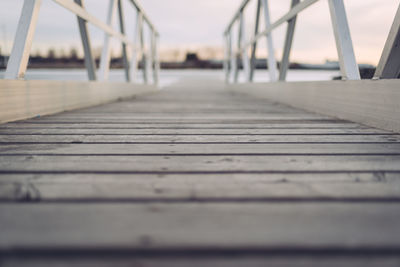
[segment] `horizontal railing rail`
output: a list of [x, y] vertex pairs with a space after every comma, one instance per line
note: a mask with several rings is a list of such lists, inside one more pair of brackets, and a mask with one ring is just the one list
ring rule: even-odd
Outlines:
[[[87, 70], [89, 80], [107, 81], [109, 76], [111, 53], [111, 37], [120, 41], [122, 45], [122, 55], [126, 82], [135, 81], [138, 62], [138, 56], [141, 56], [142, 63], [143, 79], [144, 83], [148, 83], [151, 70], [153, 74], [153, 82], [157, 85], [159, 71], [158, 44], [159, 34], [155, 27], [140, 5], [134, 0], [129, 0], [137, 12], [135, 29], [134, 40], [130, 40], [127, 36], [125, 31], [124, 12], [122, 0], [109, 0], [106, 24], [100, 19], [90, 14], [85, 8], [83, 0], [76, 0], [72, 1], [64, 0], [51, 0], [63, 7], [77, 16], [80, 33], [84, 54], [85, 66]], [[19, 79], [24, 78], [27, 69], [31, 47], [42, 0], [25, 0], [22, 10], [12, 51], [7, 66], [5, 75], [5, 79]], [[87, 26], [88, 22], [104, 32], [104, 41], [100, 61], [99, 71], [96, 71], [96, 67], [95, 60], [93, 56], [91, 42]], [[144, 35], [144, 26], [147, 25], [150, 31], [150, 43], [147, 50]], [[119, 26], [120, 31], [114, 30], [113, 23], [116, 15], [118, 16]]]
[[[238, 82], [239, 72], [239, 64], [242, 60], [246, 76], [247, 81], [253, 81], [254, 77], [255, 61], [258, 40], [263, 37], [267, 37], [268, 59], [268, 68], [271, 81], [285, 81], [286, 79], [296, 22], [298, 14], [320, 0], [292, 0], [290, 10], [276, 21], [271, 24], [268, 0], [257, 0], [257, 9], [255, 19], [256, 21], [253, 36], [249, 41], [245, 40], [245, 33], [244, 12], [251, 0], [244, 0], [235, 14], [224, 33], [226, 49], [224, 67], [227, 81]], [[356, 62], [353, 46], [344, 5], [343, 0], [328, 0], [331, 18], [334, 31], [341, 72], [343, 79], [354, 80], [359, 80], [360, 76], [358, 66]], [[274, 49], [272, 35], [272, 31], [286, 22], [288, 23], [284, 48], [279, 70], [279, 79], [276, 72], [277, 64], [274, 53]], [[236, 48], [232, 41], [232, 32], [236, 22], [239, 26], [238, 38]], [[262, 11], [263, 11], [265, 22], [265, 30], [259, 31], [259, 25]], [[248, 48], [251, 48], [250, 58], [248, 52]]]

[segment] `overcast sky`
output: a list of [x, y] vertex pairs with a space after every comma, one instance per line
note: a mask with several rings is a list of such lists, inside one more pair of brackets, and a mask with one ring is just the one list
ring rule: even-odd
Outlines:
[[[166, 59], [182, 57], [186, 51], [200, 51], [201, 57], [220, 57], [222, 53], [222, 33], [242, 0], [138, 0], [141, 4], [160, 32], [162, 56]], [[345, 0], [348, 17], [357, 58], [360, 63], [377, 63], [400, 0]], [[292, 61], [317, 62], [322, 62], [327, 59], [335, 60], [337, 58], [334, 39], [329, 14], [327, 0], [321, 0], [299, 16], [296, 31], [292, 57]], [[68, 52], [73, 47], [80, 48], [79, 34], [75, 17], [70, 13], [50, 0], [43, 0], [32, 52], [45, 51], [51, 47]], [[2, 51], [10, 51], [23, 1], [24, 0], [0, 0], [0, 19], [1, 33], [0, 44]], [[104, 20], [107, 9], [108, 0], [85, 0], [88, 11]], [[289, 9], [290, 0], [270, 0], [270, 7], [273, 21]], [[274, 31], [275, 55], [280, 58], [283, 44], [285, 25]], [[128, 35], [132, 36], [135, 16], [129, 2], [124, 2]], [[103, 37], [101, 32], [93, 27], [89, 27], [94, 47], [100, 52]], [[246, 29], [249, 37], [253, 27], [255, 8], [253, 3], [246, 12]], [[265, 42], [260, 42], [261, 48], [258, 56], [265, 56]], [[114, 54], [118, 53], [118, 43], [114, 42]]]

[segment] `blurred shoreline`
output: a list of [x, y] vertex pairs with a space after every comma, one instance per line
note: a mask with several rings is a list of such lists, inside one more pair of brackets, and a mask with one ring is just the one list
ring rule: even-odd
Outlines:
[[[30, 56], [28, 69], [84, 69], [85, 67], [83, 58], [79, 58], [75, 53], [71, 56], [59, 57], [52, 56], [48, 57], [36, 56]], [[187, 69], [222, 70], [224, 64], [223, 60], [211, 59], [200, 59], [196, 53], [188, 53], [184, 61], [174, 61], [168, 62], [164, 61], [160, 62], [161, 69], [168, 70], [178, 70]], [[324, 64], [315, 64], [292, 62], [289, 67], [289, 69], [296, 70], [321, 70], [338, 71], [340, 67], [338, 61], [331, 61], [327, 60]], [[359, 64], [360, 70], [362, 78], [370, 78], [376, 67], [366, 64]], [[112, 58], [110, 61], [110, 69], [124, 69], [123, 58]], [[255, 69], [265, 70], [268, 69], [266, 58], [255, 59]], [[8, 58], [5, 56], [0, 56], [0, 69], [5, 69]], [[144, 64], [143, 59], [138, 62], [138, 68], [143, 70]], [[100, 62], [100, 58], [96, 58], [95, 62], [98, 68]], [[238, 65], [240, 69], [243, 69], [243, 63], [239, 60]], [[276, 67], [280, 68], [280, 62], [278, 62]]]

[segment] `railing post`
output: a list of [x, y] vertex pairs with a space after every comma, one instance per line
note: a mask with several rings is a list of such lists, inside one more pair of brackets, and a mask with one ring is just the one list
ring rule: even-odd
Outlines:
[[159, 53], [158, 48], [159, 50], [159, 37], [158, 33], [156, 33], [155, 38], [155, 53], [156, 57], [155, 68], [155, 74], [157, 78], [157, 85], [159, 81], [160, 69], [161, 67]]
[[243, 9], [240, 13], [239, 18], [239, 25], [238, 46], [237, 59], [236, 63], [237, 67], [235, 70], [234, 82], [237, 83], [239, 80], [239, 66], [240, 60], [241, 58], [243, 68], [244, 70], [246, 79], [248, 79], [249, 75], [249, 59], [245, 45], [245, 27]]
[[151, 66], [152, 68], [153, 78], [154, 84], [158, 84], [158, 77], [159, 73], [158, 66], [158, 62], [157, 43], [157, 35], [154, 29], [152, 29], [151, 42], [151, 46], [152, 62]]
[[231, 58], [232, 50], [232, 42], [231, 33], [230, 31], [226, 33], [225, 38], [225, 43], [226, 47], [225, 52], [225, 59], [224, 63], [225, 75], [225, 80], [227, 84], [229, 81], [230, 74], [232, 69], [232, 66], [230, 62]]
[[[281, 63], [280, 65], [279, 78], [280, 81], [286, 81], [287, 72], [289, 68], [290, 56], [292, 46], [296, 23], [297, 19], [297, 15], [288, 21], [288, 22], [283, 53]], [[292, 0], [291, 3], [291, 8], [292, 8], [297, 5], [300, 1], [301, 0]]]
[[229, 34], [231, 38], [231, 49], [230, 60], [231, 72], [229, 76], [231, 78], [228, 78], [234, 82], [236, 73], [237, 71], [238, 66], [237, 65], [237, 53], [234, 46], [232, 35], [232, 28], [230, 28], [229, 33]]
[[141, 21], [141, 13], [137, 10], [136, 22], [135, 26], [134, 35], [134, 46], [131, 48], [132, 54], [131, 62], [130, 67], [130, 73], [131, 79], [132, 81], [136, 81], [137, 77], [138, 61], [137, 62], [138, 54], [138, 49], [139, 33]]
[[[127, 46], [123, 41], [122, 44], [122, 55], [124, 70], [125, 74], [125, 78], [128, 83], [131, 80], [130, 77], [129, 65], [127, 51]], [[123, 35], [125, 35], [125, 29], [124, 16], [123, 11], [122, 0], [118, 0], [118, 14], [119, 20], [120, 30]]]
[[147, 82], [150, 83], [150, 78], [151, 74], [150, 72], [152, 69], [153, 56], [152, 51], [152, 40], [151, 42], [152, 37], [151, 28], [150, 31], [150, 36], [147, 36], [150, 38], [149, 43], [150, 44], [147, 44], [146, 54], [146, 58], [145, 65], [146, 66], [145, 71], [146, 69]]
[[244, 17], [244, 12], [241, 12], [240, 15], [240, 28], [242, 28], [241, 33], [242, 33], [240, 47], [240, 51], [242, 51], [242, 60], [243, 70], [245, 75], [246, 81], [249, 81], [250, 75], [250, 63], [249, 54], [247, 53], [246, 40], [246, 25]]
[[[77, 17], [78, 23], [84, 54], [85, 67], [86, 67], [88, 75], [88, 77], [90, 81], [94, 81], [97, 79], [96, 74], [96, 66], [94, 58], [92, 52], [91, 48], [91, 44], [86, 21], [78, 16]], [[74, 2], [83, 8], [84, 8], [84, 5], [83, 0], [74, 0]]]
[[[270, 81], [274, 82], [275, 80], [276, 82], [276, 63], [274, 51], [273, 40], [272, 35], [272, 31], [267, 34], [267, 38], [268, 58], [268, 66], [270, 77]], [[270, 15], [269, 10], [269, 4], [268, 0], [261, 0], [263, 4], [264, 11], [265, 25], [267, 29], [271, 27]]]
[[[249, 80], [252, 81], [254, 80], [254, 71], [256, 67], [256, 53], [257, 45], [257, 41], [256, 39], [252, 46], [250, 63], [250, 67]], [[257, 0], [256, 16], [254, 32], [254, 36], [257, 36], [259, 29], [259, 25], [261, 10], [261, 0]]]
[[142, 67], [143, 79], [144, 83], [148, 83], [147, 68], [147, 58], [144, 41], [144, 22], [142, 13], [140, 13], [139, 35], [140, 49], [142, 57], [141, 61], [142, 63]]
[[339, 58], [340, 68], [343, 79], [352, 80], [360, 80], [360, 75], [357, 63], [356, 62], [353, 46], [344, 5], [343, 0], [328, 0], [332, 22], [333, 27], [335, 36], [336, 44], [337, 49]]
[[[111, 50], [111, 45], [110, 41], [111, 37], [108, 33], [104, 33], [104, 41], [102, 53], [100, 62], [99, 75], [99, 80], [104, 81], [108, 80], [110, 64]], [[110, 0], [109, 5], [107, 17], [107, 25], [112, 26], [114, 19], [116, 11], [117, 5], [117, 0]]]
[[396, 78], [400, 78], [400, 4], [398, 9], [386, 42], [378, 65], [374, 77], [376, 79], [382, 78], [385, 79]]
[[23, 78], [25, 74], [27, 67], [32, 43], [34, 35], [40, 7], [42, 0], [25, 0], [23, 6], [21, 14], [19, 21], [12, 51], [8, 62], [7, 67], [4, 78], [7, 79], [14, 79]]
[[235, 52], [235, 65], [234, 79], [234, 83], [237, 83], [239, 79], [239, 71], [240, 67], [239, 65], [241, 60], [240, 53], [241, 44], [242, 32], [242, 26], [241, 28], [242, 21], [241, 23], [242, 17], [241, 13], [240, 12], [238, 30], [237, 49]]

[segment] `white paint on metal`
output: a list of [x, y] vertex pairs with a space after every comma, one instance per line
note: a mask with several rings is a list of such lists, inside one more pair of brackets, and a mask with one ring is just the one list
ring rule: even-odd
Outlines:
[[229, 24], [225, 31], [225, 34], [228, 33], [235, 23], [240, 17], [240, 15], [247, 5], [251, 0], [243, 0], [243, 1], [239, 8], [236, 12]]
[[376, 80], [381, 78], [386, 79], [400, 78], [400, 17], [400, 4], [399, 6], [396, 15], [390, 30], [389, 35], [386, 42], [378, 65], [374, 77]]
[[241, 49], [242, 31], [243, 29], [241, 25], [241, 20], [243, 17], [244, 16], [240, 16], [239, 19], [238, 31], [237, 46], [237, 51], [235, 51], [235, 59], [236, 57], [235, 65], [234, 80], [233, 78], [234, 83], [237, 83], [239, 80], [239, 72], [240, 66], [239, 66], [241, 59], [240, 55], [241, 53]]
[[226, 45], [225, 54], [225, 80], [228, 84], [229, 80], [230, 74], [232, 70], [231, 60], [232, 50], [232, 37], [230, 33], [226, 35], [225, 36]]
[[[111, 55], [111, 37], [109, 33], [105, 32], [104, 35], [104, 39], [102, 52], [99, 71], [99, 80], [102, 81], [108, 81], [110, 63]], [[117, 8], [117, 0], [110, 0], [109, 3], [107, 18], [107, 22], [108, 26], [113, 27], [114, 20]]]
[[226, 35], [225, 34], [223, 38], [224, 46], [224, 56], [223, 65], [223, 69], [225, 76], [229, 73], [228, 66], [227, 57], [228, 59], [229, 54], [228, 50], [229, 46], [228, 41], [228, 36]]
[[140, 19], [139, 38], [141, 55], [142, 57], [141, 61], [143, 78], [143, 82], [147, 84], [148, 82], [148, 72], [147, 74], [148, 68], [148, 60], [147, 53], [145, 45], [144, 34], [144, 28], [143, 24], [144, 20], [143, 21], [143, 16], [141, 13]]
[[[130, 82], [130, 77], [129, 64], [127, 52], [127, 47], [125, 43], [122, 43], [122, 55], [124, 70], [125, 76], [125, 80], [128, 82]], [[124, 14], [123, 9], [122, 0], [118, 0], [118, 14], [120, 29], [121, 33], [125, 35], [126, 34], [125, 31]]]
[[158, 84], [159, 80], [158, 81], [159, 69], [159, 60], [157, 51], [158, 43], [157, 36], [156, 32], [152, 31], [151, 35], [152, 59], [152, 63], [151, 67], [152, 67], [153, 78], [154, 84]]
[[335, 37], [339, 60], [341, 73], [343, 79], [350, 80], [360, 80], [360, 75], [358, 66], [356, 60], [352, 43], [350, 31], [348, 24], [346, 13], [344, 5], [343, 0], [328, 0], [329, 4], [330, 11]]
[[[87, 22], [83, 19], [78, 16], [77, 15], [78, 24], [80, 32], [81, 39], [84, 52], [84, 57], [85, 65], [87, 70], [89, 81], [93, 81], [97, 80], [96, 70], [96, 66], [95, 62], [91, 48], [91, 44], [87, 25]], [[75, 0], [75, 3], [79, 5], [84, 9], [84, 5], [83, 0]]]
[[229, 33], [229, 35], [231, 39], [231, 52], [230, 56], [231, 74], [231, 80], [234, 81], [234, 76], [236, 75], [237, 69], [237, 59], [236, 52], [234, 48], [233, 40], [232, 35], [233, 35], [232, 30]]
[[137, 62], [137, 60], [139, 52], [138, 43], [139, 37], [139, 33], [142, 22], [142, 14], [138, 11], [137, 10], [135, 27], [134, 34], [134, 46], [131, 51], [132, 51], [132, 56], [130, 62], [130, 75], [133, 82], [136, 81], [137, 77], [138, 60]]
[[[150, 74], [153, 74], [153, 63], [154, 59], [153, 50], [153, 38], [152, 33], [150, 28], [150, 32], [148, 33], [149, 41], [150, 39], [148, 46], [149, 47], [147, 52], [148, 56], [148, 60], [146, 62], [146, 70], [148, 79], [150, 80], [150, 76], [153, 76]], [[154, 79], [153, 80], [154, 82]]]
[[318, 1], [320, 0], [304, 0], [295, 6], [288, 12], [275, 22], [270, 25], [270, 27], [266, 27], [266, 29], [255, 36], [251, 39], [249, 41], [246, 45], [246, 47], [251, 46], [254, 42], [263, 37], [284, 23], [285, 23], [307, 8]]
[[96, 27], [103, 31], [107, 33], [111, 36], [128, 45], [131, 46], [133, 45], [132, 41], [129, 40], [129, 38], [117, 31], [101, 20], [90, 14], [84, 9], [78, 5], [73, 2], [62, 0], [53, 0], [53, 1], [62, 6], [73, 13], [77, 15], [83, 19], [89, 22]]
[[[254, 71], [256, 67], [256, 58], [257, 42], [254, 42], [251, 49], [250, 66], [250, 68], [249, 81], [252, 82], [254, 78]], [[256, 14], [256, 18], [254, 28], [254, 35], [257, 35], [259, 30], [259, 26], [261, 11], [261, 0], [257, 0]]]
[[[133, 43], [125, 34], [125, 30], [123, 10], [121, 0], [110, 0], [107, 19], [106, 23], [87, 12], [84, 7], [83, 0], [66, 1], [64, 0], [52, 0], [77, 16], [78, 22], [84, 53], [85, 63], [88, 73], [89, 80], [96, 80], [96, 67], [91, 47], [87, 23], [90, 23], [104, 32], [104, 41], [99, 72], [99, 79], [103, 81], [108, 79], [109, 70], [111, 57], [110, 52], [110, 41], [111, 37], [118, 39], [122, 44], [122, 50], [125, 72], [125, 77], [127, 81], [135, 79], [137, 64], [137, 41], [140, 40], [140, 46], [144, 64], [143, 72], [144, 80], [147, 84], [150, 68], [153, 72], [153, 76], [158, 75], [159, 71], [159, 65], [157, 50], [158, 48], [157, 43], [159, 34], [144, 12], [141, 6], [134, 0], [130, 0], [138, 13], [136, 25], [135, 40]], [[37, 20], [40, 6], [42, 0], [25, 0], [21, 15], [13, 48], [6, 72], [5, 79], [14, 79], [23, 78], [28, 64], [30, 50]], [[143, 34], [145, 23], [149, 28], [151, 33], [149, 55], [146, 55], [145, 46], [145, 42]], [[120, 33], [113, 28], [113, 21], [118, 7]], [[132, 53], [131, 66], [129, 66], [128, 59], [128, 48]], [[153, 77], [154, 83], [158, 82], [158, 77]]]
[[[266, 36], [267, 38], [268, 58], [268, 67], [269, 71], [270, 79], [272, 82], [276, 81], [276, 66], [277, 66], [275, 58], [274, 49], [273, 43], [272, 32], [268, 32]], [[270, 17], [268, 0], [261, 0], [264, 12], [265, 23], [266, 27], [267, 28], [271, 27]]]
[[[234, 70], [233, 73], [233, 81], [236, 83], [238, 80], [238, 69], [237, 71], [238, 58], [240, 54], [244, 55], [244, 51], [247, 51], [248, 47], [252, 47], [256, 46], [257, 41], [262, 37], [267, 36], [268, 58], [268, 62], [270, 77], [271, 81], [277, 81], [276, 66], [277, 66], [274, 51], [273, 41], [271, 33], [274, 29], [278, 27], [282, 24], [286, 22], [290, 22], [294, 18], [296, 18], [297, 14], [310, 6], [320, 0], [305, 0], [292, 5], [291, 9], [285, 14], [275, 22], [271, 24], [267, 0], [259, 0], [263, 3], [264, 11], [264, 15], [266, 24], [266, 28], [261, 32], [257, 33], [247, 42], [241, 42], [241, 37], [239, 33], [238, 50], [231, 54], [235, 55], [231, 61], [231, 62], [235, 60], [235, 65], [233, 65]], [[226, 31], [225, 30], [225, 34], [228, 34], [231, 30], [235, 22], [238, 20], [240, 24], [241, 13], [243, 12], [250, 0], [244, 0], [238, 10], [235, 14]], [[252, 71], [252, 67], [249, 62], [249, 72], [248, 77], [251, 82], [253, 75]], [[292, 40], [294, 29], [294, 23], [292, 23], [292, 30], [288, 31], [289, 36]], [[291, 43], [290, 39], [290, 45], [285, 45], [288, 54], [290, 53]], [[289, 58], [287, 55], [287, 61]], [[251, 60], [254, 62], [254, 59]]]
[[130, 0], [130, 1], [133, 5], [136, 8], [137, 12], [142, 14], [143, 19], [149, 27], [150, 29], [156, 33], [156, 34], [158, 38], [159, 34], [155, 27], [152, 23], [148, 16], [146, 14], [144, 10], [138, 2], [134, 0]]
[[5, 79], [16, 79], [23, 78], [25, 74], [27, 67], [29, 56], [34, 35], [40, 7], [42, 0], [25, 0], [23, 6], [15, 38], [14, 43], [5, 74]]
[[[297, 15], [296, 15], [288, 21], [287, 29], [286, 34], [284, 48], [280, 66], [279, 76], [279, 80], [282, 81], [286, 81], [287, 72], [289, 68], [291, 50], [293, 42], [295, 28], [297, 19]], [[300, 0], [292, 0], [291, 4], [291, 8], [292, 8], [298, 4], [299, 4]]]
[[159, 81], [159, 79], [160, 67], [161, 67], [159, 55], [158, 50], [159, 38], [159, 34], [158, 36], [157, 32], [154, 32], [155, 36], [155, 76], [157, 79], [157, 85]]
[[[290, 10], [275, 22], [271, 24], [268, 4], [268, 0], [260, 0], [263, 6], [266, 28], [263, 32], [258, 33], [258, 12], [256, 16], [256, 30], [254, 35], [250, 41], [242, 43], [241, 38], [242, 38], [240, 30], [238, 51], [235, 51], [236, 55], [247, 54], [248, 47], [252, 47], [251, 64], [248, 78], [250, 82], [253, 77], [256, 43], [262, 37], [267, 36], [268, 60], [268, 64], [271, 81], [276, 81], [276, 63], [273, 44], [272, 31], [282, 24], [288, 22], [288, 27], [282, 61], [279, 78], [281, 81], [286, 79], [286, 75], [289, 64], [289, 59], [293, 38], [297, 15], [298, 14], [319, 0], [293, 0]], [[335, 35], [336, 44], [339, 57], [340, 67], [343, 79], [354, 80], [359, 80], [360, 76], [355, 56], [349, 28], [343, 0], [328, 0], [329, 4], [332, 23]], [[230, 31], [235, 21], [239, 19], [240, 26], [242, 23], [243, 12], [250, 0], [244, 0], [239, 9], [235, 14], [225, 33], [226, 34]], [[238, 75], [236, 70], [234, 77], [234, 82], [238, 81], [237, 77]]]
[[239, 42], [239, 51], [241, 51], [241, 56], [243, 68], [247, 82], [249, 80], [250, 74], [250, 66], [248, 53], [247, 49], [240, 49], [245, 45], [246, 41], [246, 36], [245, 21], [244, 12], [242, 12], [240, 16], [239, 25], [240, 29]]

